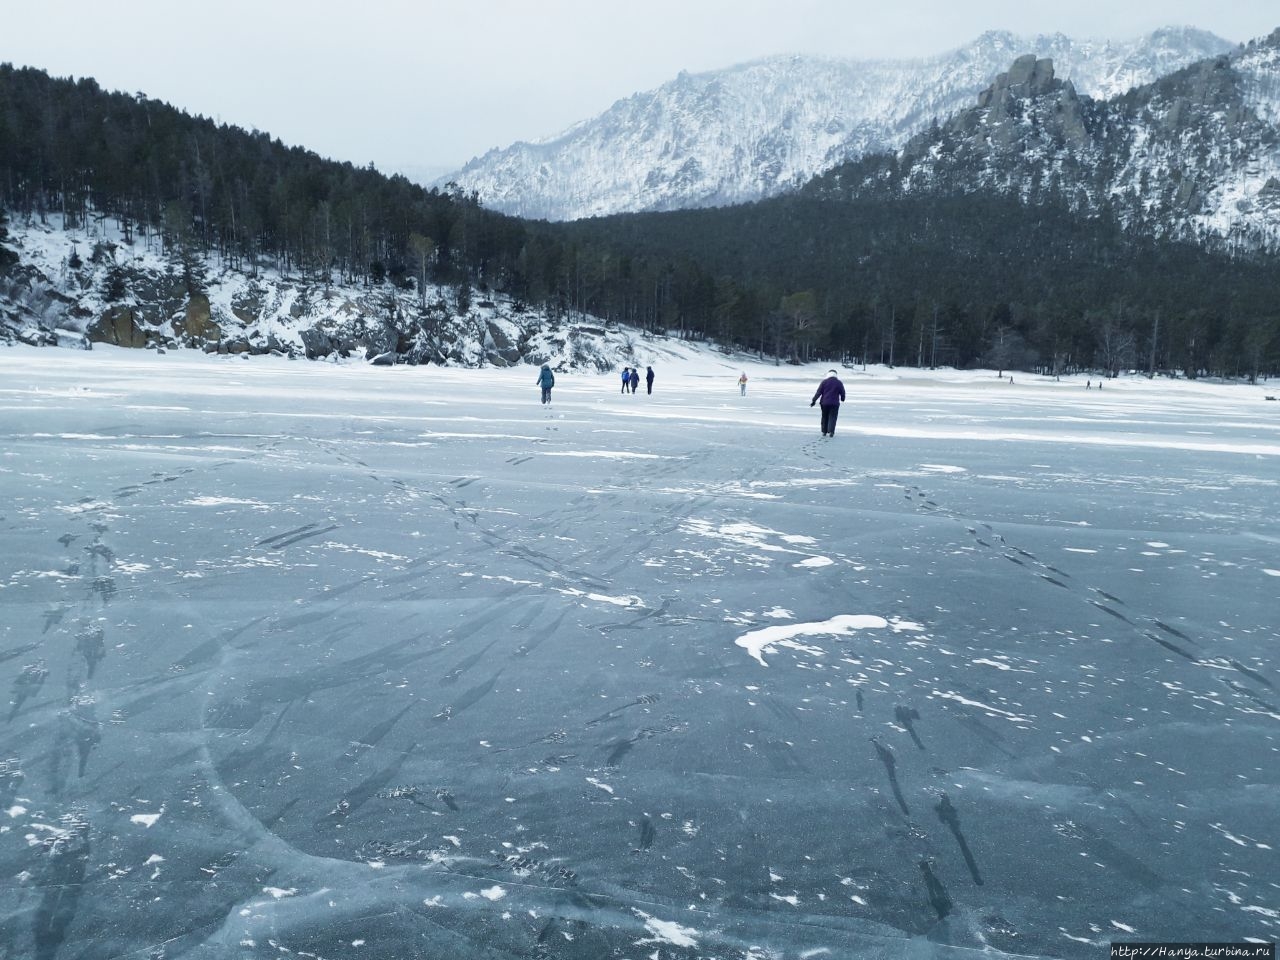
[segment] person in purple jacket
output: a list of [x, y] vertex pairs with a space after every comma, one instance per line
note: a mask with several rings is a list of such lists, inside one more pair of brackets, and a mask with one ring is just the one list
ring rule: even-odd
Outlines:
[[824, 437], [833, 437], [839, 410], [840, 403], [846, 399], [845, 387], [837, 375], [837, 371], [833, 369], [819, 385], [811, 401], [811, 407], [816, 404], [820, 404], [821, 414], [821, 429]]

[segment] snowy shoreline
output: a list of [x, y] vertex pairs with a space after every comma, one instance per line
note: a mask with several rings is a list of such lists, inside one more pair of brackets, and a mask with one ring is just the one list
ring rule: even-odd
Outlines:
[[[1058, 379], [1021, 374], [999, 378], [995, 371], [909, 370], [872, 366], [837, 368], [849, 394], [840, 421], [843, 435], [959, 442], [1033, 442], [1280, 456], [1280, 416], [1268, 421], [1266, 414], [1280, 409], [1265, 402], [1275, 385], [1176, 380], [1132, 375], [1110, 380], [1099, 390], [1097, 377], [1075, 375]], [[386, 418], [437, 421], [455, 393], [479, 389], [483, 397], [506, 404], [536, 400], [535, 367], [479, 368], [428, 365], [383, 367], [356, 359], [320, 362], [265, 356], [246, 358], [180, 350], [162, 354], [98, 344], [92, 351], [73, 351], [15, 345], [0, 350], [0, 402], [7, 398], [21, 410], [21, 397], [63, 390], [72, 394], [94, 391], [139, 397], [188, 393], [254, 397], [260, 414], [288, 419], [293, 398], [338, 391], [347, 401], [362, 397], [387, 403]], [[552, 407], [562, 415], [654, 419], [698, 427], [728, 421], [807, 431], [813, 427], [808, 401], [830, 364], [777, 365], [677, 341], [653, 342], [652, 361], [657, 375], [653, 394], [619, 395], [616, 372], [558, 372]], [[483, 401], [442, 419], [492, 419]], [[1178, 435], [1169, 432], [1183, 416], [1196, 418]], [[748, 374], [748, 394], [740, 397], [736, 377]], [[358, 415], [379, 420], [376, 408]], [[412, 403], [414, 412], [389, 407]]]

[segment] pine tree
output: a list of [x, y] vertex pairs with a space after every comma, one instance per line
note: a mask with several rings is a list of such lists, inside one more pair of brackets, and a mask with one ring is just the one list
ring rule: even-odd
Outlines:
[[0, 206], [0, 272], [4, 271], [18, 261], [18, 254], [8, 246], [10, 240], [7, 227], [7, 212]]

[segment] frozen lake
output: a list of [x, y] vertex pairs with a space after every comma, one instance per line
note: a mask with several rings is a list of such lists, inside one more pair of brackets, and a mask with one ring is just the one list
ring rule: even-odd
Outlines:
[[0, 766], [0, 957], [654, 958], [958, 957], [983, 952], [1094, 959], [1109, 941], [1273, 941], [1280, 932], [1280, 517], [1280, 409], [1258, 388], [1134, 381], [1086, 391], [1083, 382], [843, 371], [849, 395], [835, 439], [823, 439], [808, 401], [825, 368], [751, 367], [746, 397], [726, 359], [658, 362], [654, 395], [619, 396], [616, 375], [560, 374], [550, 407], [539, 405], [534, 369], [480, 371], [14, 349], [0, 352], [0, 688], [7, 696]]

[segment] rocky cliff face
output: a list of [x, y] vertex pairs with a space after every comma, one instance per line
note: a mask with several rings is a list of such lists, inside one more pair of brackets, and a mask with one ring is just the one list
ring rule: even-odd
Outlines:
[[369, 285], [284, 275], [268, 269], [249, 275], [224, 268], [214, 261], [196, 263], [195, 277], [187, 280], [156, 244], [124, 242], [109, 220], [64, 230], [58, 216], [45, 221], [11, 222], [8, 246], [17, 254], [17, 263], [0, 272], [0, 342], [89, 348], [98, 343], [155, 350], [192, 349], [228, 355], [274, 354], [317, 359], [333, 356], [365, 358], [377, 363], [434, 363], [484, 367], [550, 363], [555, 368], [609, 369], [641, 360], [635, 331], [608, 329], [590, 320], [574, 323], [503, 299], [486, 300], [476, 291], [470, 304], [460, 309], [451, 290], [429, 287], [425, 295], [387, 283]]
[[1003, 32], [986, 33], [964, 48], [920, 61], [859, 61], [803, 57], [777, 57], [699, 75], [684, 73], [661, 88], [621, 100], [601, 115], [549, 140], [494, 150], [443, 179], [478, 192], [485, 205], [515, 215], [559, 220], [629, 211], [675, 209], [754, 200], [800, 185], [816, 174], [867, 153], [900, 148], [917, 133], [967, 107], [1017, 55], [1031, 52], [1055, 63], [1058, 76], [1070, 80], [1079, 92], [1099, 97], [1113, 96], [1195, 61], [1227, 51], [1231, 45], [1209, 34], [1189, 29], [1165, 29], [1126, 43], [1078, 40], [1059, 35], [1024, 38]]

